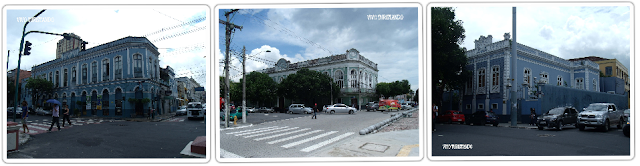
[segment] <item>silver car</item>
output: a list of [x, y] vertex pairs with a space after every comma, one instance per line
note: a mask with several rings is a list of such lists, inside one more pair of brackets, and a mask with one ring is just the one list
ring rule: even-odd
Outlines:
[[180, 106], [178, 110], [176, 112], [176, 116], [181, 115], [186, 115], [187, 113], [186, 107], [188, 106]]
[[253, 107], [247, 107], [246, 109], [247, 113], [255, 113], [256, 111], [257, 110]]
[[344, 104], [337, 104], [327, 107], [327, 112], [328, 110], [330, 114], [338, 113], [342, 113], [355, 114], [357, 111], [357, 109], [348, 106]]
[[293, 104], [289, 106], [288, 114], [296, 113], [300, 113], [309, 114], [313, 113], [313, 109], [310, 107], [305, 107], [304, 104]]

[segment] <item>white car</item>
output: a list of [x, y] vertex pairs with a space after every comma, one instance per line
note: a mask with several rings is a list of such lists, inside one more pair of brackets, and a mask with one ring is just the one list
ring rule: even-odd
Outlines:
[[188, 119], [199, 118], [205, 118], [205, 110], [200, 102], [189, 102], [187, 106], [187, 117]]
[[405, 103], [401, 105], [401, 108], [404, 109], [412, 109], [413, 108], [409, 103]]
[[181, 115], [186, 115], [187, 113], [187, 106], [180, 106], [178, 110], [176, 112], [176, 116]]
[[348, 106], [344, 104], [336, 104], [331, 106], [330, 106], [326, 108], [327, 112], [328, 110], [330, 114], [338, 113], [342, 113], [355, 114], [357, 111], [357, 109]]
[[257, 110], [253, 107], [247, 107], [246, 109], [247, 113], [255, 113], [256, 111]]

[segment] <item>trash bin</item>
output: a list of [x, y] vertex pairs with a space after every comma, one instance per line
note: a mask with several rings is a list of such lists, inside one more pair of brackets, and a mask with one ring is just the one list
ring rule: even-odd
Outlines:
[[7, 151], [9, 152], [17, 150], [19, 145], [19, 132], [20, 126], [15, 122], [7, 122]]

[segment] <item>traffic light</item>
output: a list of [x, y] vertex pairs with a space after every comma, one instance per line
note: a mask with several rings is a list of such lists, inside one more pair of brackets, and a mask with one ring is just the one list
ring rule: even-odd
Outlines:
[[22, 55], [30, 55], [30, 51], [31, 49], [32, 43], [31, 43], [28, 41], [26, 41], [25, 45], [24, 54]]

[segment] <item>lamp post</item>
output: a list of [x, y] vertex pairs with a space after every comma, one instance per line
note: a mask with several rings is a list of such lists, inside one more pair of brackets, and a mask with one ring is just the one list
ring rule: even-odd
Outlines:
[[22, 53], [24, 45], [24, 38], [28, 33], [25, 34], [26, 27], [28, 24], [30, 22], [44, 12], [47, 9], [43, 9], [33, 17], [26, 22], [23, 28], [23, 32], [20, 43], [19, 56], [18, 65], [16, 69], [15, 91], [14, 100], [15, 105], [13, 115], [13, 122], [15, 122], [16, 116], [15, 110], [16, 111], [18, 107], [18, 86], [20, 69], [20, 65]]
[[[242, 110], [243, 124], [246, 123], [247, 116], [246, 115], [246, 79], [245, 77], [246, 73], [245, 69], [246, 67], [245, 63], [246, 59], [245, 50], [246, 50], [244, 46], [243, 47], [242, 53], [242, 57], [243, 75], [243, 93]], [[270, 50], [267, 50], [263, 52], [271, 52]], [[262, 53], [262, 52], [258, 52], [260, 53], [254, 54], [256, 55]]]

